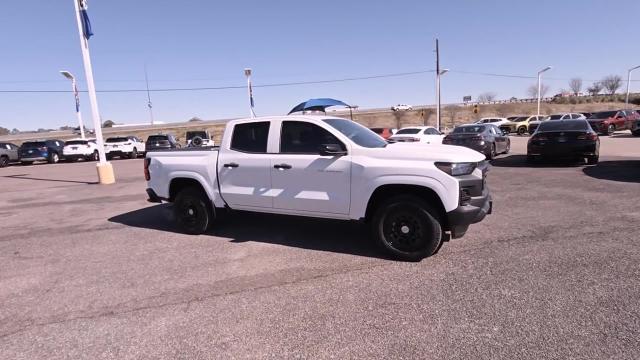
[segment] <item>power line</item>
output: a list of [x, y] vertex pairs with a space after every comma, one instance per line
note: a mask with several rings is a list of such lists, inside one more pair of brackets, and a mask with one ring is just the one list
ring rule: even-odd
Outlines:
[[[344, 82], [365, 80], [407, 76], [431, 73], [435, 70], [423, 70], [419, 71], [367, 76], [344, 78], [327, 80], [288, 82], [282, 83], [260, 84], [252, 86], [258, 88], [278, 87], [291, 86], [318, 84], [335, 83]], [[97, 92], [106, 93], [144, 92], [167, 92], [190, 91], [228, 90], [233, 89], [244, 89], [247, 87], [243, 85], [241, 86], [200, 87], [182, 88], [169, 88], [147, 89], [123, 89], [97, 90]], [[0, 90], [0, 93], [69, 93], [65, 90]], [[79, 92], [86, 92], [85, 89]]]
[[[263, 88], [322, 84], [348, 82], [386, 78], [400, 77], [430, 73], [435, 73], [435, 70], [421, 70], [417, 71], [385, 74], [357, 77], [352, 77], [326, 80], [304, 81], [263, 84], [254, 85], [255, 88]], [[202, 87], [176, 88], [136, 89], [117, 89], [97, 90], [97, 92], [104, 93], [121, 93], [144, 92], [172, 92], [195, 91], [215, 91], [224, 90], [245, 89], [246, 85], [240, 85], [236, 86]], [[529, 79], [536, 79], [536, 76], [513, 74], [506, 74], [483, 72], [477, 72], [461, 70], [449, 70], [449, 72], [461, 74], [508, 78]], [[0, 93], [67, 93], [70, 91], [64, 90], [0, 90]], [[570, 80], [570, 78], [561, 78], [545, 77], [545, 80], [564, 81]], [[584, 81], [601, 81], [592, 79], [581, 79]], [[640, 80], [630, 80], [635, 83]], [[79, 92], [87, 92], [85, 89]]]

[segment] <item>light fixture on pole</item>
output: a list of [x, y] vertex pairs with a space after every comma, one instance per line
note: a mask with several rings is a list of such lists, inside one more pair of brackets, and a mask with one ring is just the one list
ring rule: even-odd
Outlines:
[[82, 140], [85, 139], [85, 131], [81, 114], [80, 110], [79, 95], [76, 83], [75, 77], [68, 71], [62, 70], [64, 71], [60, 71], [61, 74], [72, 82], [72, 90], [74, 94], [75, 100], [75, 105], [76, 113], [79, 125]]
[[626, 95], [626, 100], [625, 102], [627, 106], [629, 103], [630, 85], [631, 77], [631, 73], [632, 71], [637, 69], [640, 68], [640, 65], [638, 65], [628, 70], [627, 88]]
[[93, 34], [87, 13], [87, 4], [86, 0], [72, 0], [74, 4], [76, 18], [79, 34], [82, 54], [86, 80], [96, 138], [99, 156], [99, 162], [97, 166], [98, 177], [101, 184], [110, 184], [115, 183], [115, 177], [111, 163], [107, 162], [104, 147], [101, 119], [98, 107], [97, 99], [90, 56], [88, 40]]
[[538, 117], [540, 115], [541, 95], [541, 77], [542, 73], [543, 73], [553, 68], [550, 66], [548, 66], [541, 70], [537, 73], [538, 77], [537, 76], [538, 82], [538, 88], [537, 95], [538, 93], [537, 104], [537, 113]]
[[437, 108], [436, 112], [437, 112], [436, 116], [437, 120], [437, 126], [436, 126], [439, 132], [441, 129], [441, 90], [440, 92], [441, 86], [440, 87], [441, 82], [440, 77], [449, 71], [449, 69], [443, 69], [438, 72], [436, 76], [436, 92], [437, 102], [436, 106]]
[[251, 68], [244, 68], [244, 73], [247, 78], [247, 84], [248, 94], [250, 102], [250, 114], [251, 118], [255, 118], [254, 103], [251, 80], [252, 70]]

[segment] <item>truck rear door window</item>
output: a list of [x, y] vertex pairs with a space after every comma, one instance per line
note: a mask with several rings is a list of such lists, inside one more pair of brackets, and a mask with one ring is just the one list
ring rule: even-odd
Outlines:
[[258, 153], [267, 153], [267, 146], [270, 122], [266, 121], [267, 122], [257, 122], [238, 124], [234, 126], [231, 142], [231, 149], [243, 152]]

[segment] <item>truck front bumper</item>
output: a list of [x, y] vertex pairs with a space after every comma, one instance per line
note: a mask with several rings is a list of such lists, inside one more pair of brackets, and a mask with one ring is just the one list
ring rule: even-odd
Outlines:
[[482, 193], [478, 196], [468, 196], [461, 200], [460, 206], [453, 210], [447, 213], [448, 227], [451, 233], [451, 237], [455, 239], [463, 237], [470, 225], [481, 221], [488, 215], [492, 213], [492, 198], [490, 192], [483, 178], [482, 183]]

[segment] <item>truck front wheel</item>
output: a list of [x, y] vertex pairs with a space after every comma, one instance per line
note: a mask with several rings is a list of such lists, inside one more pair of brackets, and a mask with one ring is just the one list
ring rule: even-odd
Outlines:
[[376, 211], [372, 223], [372, 232], [377, 245], [394, 258], [407, 261], [418, 261], [435, 253], [439, 247], [442, 240], [442, 228], [436, 212], [425, 202], [412, 196], [401, 195], [385, 200]]
[[175, 218], [179, 226], [185, 233], [195, 235], [201, 234], [206, 232], [212, 222], [213, 216], [211, 209], [211, 205], [208, 204], [208, 197], [203, 191], [195, 187], [187, 187], [180, 191], [177, 195], [174, 202], [173, 209]]

